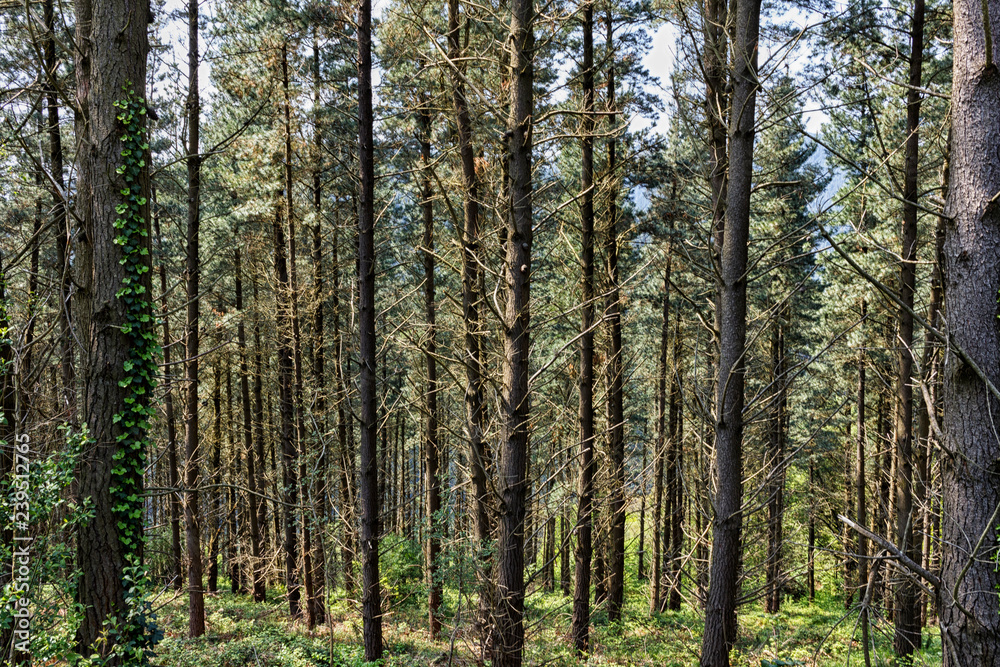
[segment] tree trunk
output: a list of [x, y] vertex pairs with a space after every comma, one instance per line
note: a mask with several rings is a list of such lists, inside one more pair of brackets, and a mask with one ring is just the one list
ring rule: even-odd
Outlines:
[[362, 607], [365, 660], [371, 662], [381, 659], [383, 650], [379, 554], [380, 523], [379, 518], [377, 442], [375, 303], [374, 185], [371, 37], [371, 0], [360, 0], [357, 25], [358, 45], [359, 151], [358, 270], [360, 342], [360, 390], [361, 412], [360, 464], [361, 528], [360, 542], [362, 557], [363, 598]]
[[[76, 99], [83, 113], [77, 119], [78, 164], [76, 209], [83, 228], [78, 245], [73, 252], [78, 288], [77, 329], [85, 351], [85, 390], [83, 418], [89, 429], [90, 440], [81, 455], [78, 471], [78, 497], [91, 499], [92, 517], [77, 528], [77, 565], [80, 572], [76, 597], [83, 613], [75, 636], [79, 653], [108, 655], [112, 642], [98, 641], [108, 624], [122, 621], [125, 611], [123, 572], [129, 555], [141, 558], [141, 543], [128, 555], [122, 542], [110, 489], [114, 482], [115, 455], [123, 451], [117, 442], [125, 427], [114, 418], [124, 409], [127, 395], [125, 363], [130, 355], [130, 336], [122, 329], [126, 321], [126, 305], [117, 296], [126, 275], [123, 247], [115, 242], [118, 232], [111, 223], [116, 219], [116, 206], [122, 202], [121, 190], [128, 187], [118, 168], [126, 165], [120, 154], [123, 131], [114, 102], [122, 99], [125, 90], [134, 90], [136, 98], [144, 98], [148, 47], [147, 24], [150, 10], [148, 2], [78, 0], [75, 4], [76, 36]], [[141, 196], [148, 196], [148, 167], [140, 172]], [[140, 213], [148, 221], [148, 206], [140, 206]], [[132, 489], [142, 494], [142, 479]], [[105, 664], [121, 664], [114, 657]], [[68, 268], [68, 256], [61, 267]]]
[[611, 138], [608, 143], [609, 204], [606, 249], [609, 291], [606, 301], [606, 318], [609, 326], [610, 352], [608, 363], [608, 420], [610, 464], [609, 512], [611, 521], [610, 530], [610, 556], [608, 564], [608, 619], [613, 622], [620, 618], [624, 599], [625, 526], [626, 518], [624, 493], [625, 489], [623, 392], [623, 364], [620, 304], [620, 279], [618, 261], [618, 224], [619, 212], [617, 204], [618, 187], [617, 160], [617, 111], [613, 35], [613, 18], [609, 8], [605, 16], [606, 44], [608, 51], [607, 100]]
[[[664, 499], [664, 479], [665, 459], [667, 455], [667, 394], [668, 356], [670, 313], [670, 279], [672, 256], [668, 245], [668, 250], [664, 275], [663, 301], [656, 402], [657, 416], [657, 427], [656, 452], [654, 456], [654, 549], [652, 563], [652, 584], [650, 604], [650, 614], [662, 611], [663, 594], [662, 589], [662, 576], [666, 560], [664, 554], [669, 546], [665, 539], [668, 532], [664, 529], [667, 521], [672, 498]], [[664, 503], [668, 511], [664, 511]]]
[[[955, 342], [996, 387], [1000, 382], [1000, 334], [997, 317], [997, 295], [1000, 288], [1000, 209], [995, 198], [1000, 189], [1000, 171], [995, 167], [1000, 146], [1000, 77], [993, 53], [1000, 41], [1000, 0], [987, 0], [983, 3], [959, 0], [954, 5], [954, 55], [953, 60], [951, 178], [946, 209], [949, 218], [944, 243], [946, 297], [949, 332]], [[954, 455], [941, 458], [943, 501], [941, 524], [942, 565], [939, 615], [945, 667], [978, 667], [1000, 663], [1000, 614], [996, 613], [1000, 575], [994, 559], [998, 545], [996, 508], [1000, 503], [1000, 446], [996, 438], [994, 418], [1000, 413], [1000, 404], [969, 364], [951, 349], [944, 367], [944, 451]]]
[[[683, 401], [681, 381], [681, 352], [680, 319], [675, 316], [674, 322], [672, 380], [671, 384], [669, 421], [670, 445], [667, 462], [668, 477], [671, 496], [670, 532], [671, 536], [669, 570], [670, 580], [669, 597], [666, 601], [670, 610], [678, 611], [681, 607], [681, 577], [684, 509], [683, 494]], [[674, 225], [671, 221], [671, 232]]]
[[165, 375], [163, 394], [166, 426], [168, 469], [168, 483], [171, 489], [169, 500], [171, 543], [171, 561], [169, 567], [170, 583], [175, 590], [180, 590], [182, 586], [182, 560], [180, 534], [181, 501], [176, 436], [172, 383], [171, 351], [173, 347], [170, 334], [169, 321], [169, 308], [167, 300], [167, 285], [165, 261], [159, 218], [159, 213], [154, 192], [152, 197], [154, 232], [157, 238], [158, 252], [160, 259], [159, 269], [160, 289], [162, 297], [161, 314], [163, 325], [163, 348]]
[[[480, 641], [480, 660], [485, 659], [494, 594], [487, 548], [491, 535], [490, 513], [487, 480], [488, 456], [483, 438], [485, 419], [479, 317], [480, 283], [479, 256], [479, 215], [478, 184], [472, 140], [472, 127], [465, 90], [464, 73], [457, 69], [452, 69], [452, 92], [462, 169], [464, 216], [462, 264], [462, 299], [465, 328], [465, 351], [464, 364], [466, 371], [465, 404], [465, 428], [468, 441], [472, 489], [474, 496], [474, 525], [479, 561], [477, 565], [477, 585], [479, 592], [479, 605], [477, 615], [477, 635]], [[460, 62], [463, 52], [460, 33], [459, 0], [448, 0], [448, 54], [453, 63]]]
[[778, 307], [777, 320], [774, 324], [771, 343], [772, 389], [769, 422], [769, 440], [770, 478], [768, 486], [768, 540], [765, 608], [768, 613], [776, 613], [780, 610], [782, 578], [783, 521], [785, 409], [786, 397], [785, 377], [784, 320], [788, 313], [787, 307]]
[[212, 396], [213, 414], [213, 428], [211, 470], [211, 481], [212, 489], [208, 495], [211, 500], [211, 508], [209, 546], [208, 592], [215, 593], [218, 589], [218, 581], [220, 546], [222, 502], [221, 485], [221, 371], [218, 359], [213, 363], [214, 375], [214, 383]]
[[[859, 525], [867, 527], [866, 441], [867, 437], [866, 422], [866, 357], [863, 344], [858, 362], [856, 482], [856, 520]], [[856, 549], [858, 559], [857, 580], [859, 588], [859, 598], [866, 599], [866, 588], [868, 581], [868, 550], [867, 537], [858, 533]], [[870, 640], [869, 636], [870, 616], [868, 607], [862, 603], [860, 619], [863, 649], [866, 667], [870, 667]], [[863, 328], [867, 315], [867, 302], [862, 298], [861, 307], [861, 325]]]
[[757, 81], [757, 47], [761, 0], [746, 0], [738, 3], [733, 50], [734, 69], [732, 75], [734, 89], [729, 134], [729, 178], [726, 211], [726, 228], [723, 248], [719, 371], [716, 394], [716, 463], [717, 485], [713, 521], [713, 541], [710, 585], [701, 659], [701, 667], [729, 667], [729, 653], [736, 638], [737, 626], [736, 609], [741, 552], [742, 458], [744, 387], [744, 359], [746, 335], [747, 250], [748, 242]]
[[[904, 192], [900, 278], [900, 300], [903, 305], [899, 310], [897, 399], [896, 405], [895, 443], [897, 456], [896, 495], [897, 520], [896, 537], [899, 548], [915, 562], [920, 562], [921, 543], [915, 538], [914, 523], [917, 517], [913, 502], [913, 397], [912, 393], [914, 329], [912, 311], [915, 291], [918, 203], [920, 93], [923, 51], [924, 0], [914, 0], [911, 30], [911, 49], [909, 61], [909, 87], [907, 93], [907, 136], [905, 146]], [[921, 645], [921, 630], [916, 581], [906, 573], [897, 584], [895, 594], [895, 625], [894, 648], [896, 656], [906, 662]]]
[[594, 125], [593, 18], [593, 0], [584, 0], [583, 13], [583, 52], [582, 81], [584, 110], [582, 148], [581, 209], [582, 248], [581, 253], [582, 290], [579, 396], [580, 462], [575, 558], [575, 581], [571, 633], [577, 655], [584, 655], [589, 649], [590, 603], [593, 519], [593, 484], [595, 469], [594, 450], [593, 364], [594, 358], [594, 223], [593, 141]]
[[499, 487], [501, 498], [496, 560], [497, 571], [496, 632], [492, 649], [493, 667], [519, 667], [522, 661], [524, 634], [523, 618], [524, 598], [524, 535], [529, 403], [530, 284], [532, 229], [532, 126], [533, 119], [534, 47], [533, 21], [535, 12], [532, 0], [511, 0], [510, 44], [511, 94], [507, 131], [509, 183], [509, 208], [506, 225], [504, 281], [506, 285], [506, 308], [502, 323], [504, 343], [502, 405], [500, 442], [502, 446]]
[[284, 535], [282, 546], [284, 557], [285, 583], [290, 615], [293, 619], [301, 617], [298, 563], [296, 508], [299, 500], [296, 459], [294, 406], [293, 402], [294, 376], [289, 290], [285, 232], [280, 207], [276, 206], [273, 225], [276, 315], [279, 399], [280, 427], [279, 431], [282, 467], [282, 516]]
[[254, 447], [253, 434], [253, 421], [251, 404], [243, 302], [241, 252], [239, 246], [234, 247], [235, 305], [239, 318], [237, 330], [240, 370], [240, 388], [243, 422], [243, 445], [247, 459], [247, 478], [251, 557], [250, 569], [252, 573], [252, 597], [255, 602], [262, 602], [267, 598], [263, 571], [260, 505], [263, 505], [258, 495], [261, 485], [258, 481], [260, 473], [263, 469], [262, 451], [258, 452]]
[[322, 199], [323, 144], [324, 138], [320, 114], [323, 106], [320, 94], [322, 84], [317, 29], [313, 26], [313, 72], [314, 94], [313, 100], [314, 124], [313, 201], [314, 223], [312, 227], [312, 251], [314, 302], [312, 342], [312, 364], [314, 385], [316, 421], [323, 439], [313, 490], [313, 522], [319, 529], [316, 557], [313, 562], [313, 617], [317, 619], [326, 618], [326, 553], [324, 536], [329, 512], [328, 483], [329, 464], [328, 449], [325, 440], [327, 429], [326, 415], [324, 301], [326, 297], [324, 290], [323, 254], [321, 229], [323, 216]]
[[188, 197], [186, 279], [187, 307], [185, 377], [186, 401], [184, 413], [186, 466], [185, 471], [185, 519], [188, 569], [189, 617], [189, 637], [199, 637], [205, 633], [205, 620], [199, 501], [200, 472], [199, 431], [199, 404], [198, 400], [199, 374], [200, 265], [199, 250], [200, 206], [200, 174], [201, 160], [199, 144], [200, 118], [198, 33], [199, 5], [197, 0], [188, 0], [189, 39], [189, 88], [186, 106], [188, 128], [187, 157]]
[[428, 618], [431, 637], [436, 638], [441, 628], [440, 608], [442, 601], [442, 586], [437, 574], [440, 545], [439, 527], [436, 518], [441, 508], [441, 495], [439, 461], [438, 395], [436, 356], [435, 292], [434, 224], [430, 166], [431, 152], [431, 111], [429, 107], [429, 96], [424, 94], [422, 98], [423, 105], [418, 112], [418, 120], [421, 134], [420, 141], [422, 177], [422, 189], [424, 289], [427, 330], [425, 336], [425, 358], [427, 377], [425, 400], [427, 415], [425, 446], [426, 507], [428, 519], [428, 529], [425, 556], [425, 564], [428, 587]]
[[72, 300], [69, 244], [72, 234], [68, 224], [64, 175], [64, 162], [61, 136], [57, 82], [58, 72], [58, 63], [55, 46], [55, 22], [53, 0], [43, 0], [43, 20], [46, 32], [43, 47], [43, 57], [46, 74], [45, 90], [48, 119], [50, 174], [57, 189], [53, 193], [53, 221], [59, 289], [59, 359], [61, 387], [61, 410], [70, 424], [77, 424], [75, 355], [72, 328]]

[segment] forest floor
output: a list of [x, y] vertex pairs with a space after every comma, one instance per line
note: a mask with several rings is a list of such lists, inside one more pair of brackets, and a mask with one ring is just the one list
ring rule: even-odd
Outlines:
[[[304, 622], [291, 622], [279, 589], [269, 591], [269, 602], [255, 605], [248, 596], [223, 593], [206, 595], [207, 634], [199, 639], [187, 639], [187, 596], [181, 595], [160, 602], [159, 621], [166, 634], [153, 664], [168, 667], [363, 667], [360, 616], [353, 603], [335, 600], [331, 606], [332, 629], [324, 625], [308, 632]], [[701, 612], [687, 608], [650, 617], [645, 596], [632, 590], [622, 621], [609, 624], [603, 611], [594, 615], [592, 629], [593, 652], [588, 662], [580, 662], [572, 656], [568, 639], [571, 599], [558, 593], [530, 594], [526, 602], [526, 665], [623, 665], [673, 667], [697, 666], [702, 626]], [[842, 598], [821, 592], [814, 601], [785, 601], [778, 615], [765, 614], [759, 604], [740, 609], [740, 638], [733, 656], [733, 666], [755, 667], [864, 665], [856, 612], [846, 613]], [[444, 628], [438, 641], [429, 639], [423, 598], [413, 593], [390, 604], [383, 623], [386, 651], [385, 666], [476, 665], [467, 600], [459, 607], [456, 591], [446, 590]], [[891, 666], [891, 625], [873, 627], [873, 666]], [[941, 666], [941, 652], [937, 627], [924, 630], [925, 648], [914, 661], [915, 667]]]

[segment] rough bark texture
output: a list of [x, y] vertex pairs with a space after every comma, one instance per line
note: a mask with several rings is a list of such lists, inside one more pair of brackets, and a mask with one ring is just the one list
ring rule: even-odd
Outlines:
[[594, 313], [594, 192], [593, 138], [594, 124], [593, 27], [593, 1], [587, 0], [583, 12], [583, 50], [582, 81], [584, 110], [582, 148], [581, 183], [581, 255], [582, 291], [579, 396], [580, 462], [575, 559], [575, 581], [571, 633], [575, 649], [580, 655], [589, 650], [590, 601], [593, 521], [594, 437], [593, 427], [594, 413], [593, 401]]
[[623, 389], [623, 366], [620, 288], [620, 274], [618, 262], [618, 232], [619, 212], [617, 201], [619, 176], [617, 172], [617, 117], [616, 86], [613, 41], [613, 16], [609, 9], [605, 16], [606, 38], [609, 66], [607, 77], [607, 103], [611, 137], [608, 143], [608, 180], [609, 198], [606, 243], [606, 250], [609, 290], [606, 302], [606, 318], [609, 328], [610, 350], [608, 362], [608, 414], [610, 469], [609, 510], [611, 522], [610, 531], [610, 556], [608, 564], [608, 616], [610, 621], [619, 620], [624, 602], [625, 524], [625, 471]]
[[[915, 562], [920, 562], [920, 542], [915, 538], [914, 523], [917, 517], [913, 502], [914, 467], [913, 454], [913, 355], [914, 325], [912, 313], [916, 276], [918, 197], [920, 94], [923, 48], [924, 0], [914, 0], [911, 33], [911, 51], [909, 61], [909, 88], [907, 94], [907, 135], [905, 147], [904, 199], [901, 238], [902, 243], [899, 285], [899, 297], [903, 305], [898, 312], [898, 372], [896, 394], [895, 442], [897, 459], [896, 496], [897, 523], [896, 528], [897, 546]], [[916, 582], [909, 576], [902, 576], [897, 584], [895, 594], [895, 625], [894, 648], [896, 656], [904, 660], [920, 647], [921, 633]]]
[[83, 410], [92, 440], [82, 453], [78, 474], [78, 497], [91, 499], [94, 517], [79, 526], [77, 537], [77, 562], [81, 572], [76, 599], [84, 606], [76, 638], [80, 653], [106, 655], [111, 647], [98, 641], [106, 623], [124, 609], [122, 576], [125, 560], [109, 491], [118, 437], [123, 429], [112, 418], [122, 410], [127, 390], [120, 383], [125, 377], [124, 363], [128, 358], [128, 336], [121, 330], [125, 320], [125, 306], [116, 296], [124, 277], [122, 247], [114, 243], [116, 211], [125, 183], [117, 168], [123, 164], [120, 139], [123, 129], [112, 102], [123, 99], [129, 87], [140, 97], [145, 96], [149, 3], [144, 0], [138, 2], [81, 0], [76, 3], [76, 98], [82, 112], [77, 121], [78, 165], [76, 209], [83, 226], [73, 262], [79, 287], [77, 306], [78, 335], [84, 343], [84, 373], [87, 378]]
[[374, 179], [371, 36], [371, 0], [360, 0], [357, 27], [358, 31], [359, 163], [360, 185], [358, 203], [358, 267], [360, 346], [360, 376], [359, 389], [361, 406], [360, 469], [361, 524], [360, 543], [362, 558], [362, 608], [365, 661], [381, 660], [383, 650], [379, 556], [380, 519], [379, 510], [377, 444], [375, 302]]
[[479, 221], [478, 181], [472, 142], [472, 125], [466, 96], [464, 74], [458, 63], [462, 56], [459, 0], [448, 0], [448, 54], [453, 64], [451, 83], [462, 169], [464, 227], [462, 231], [462, 304], [463, 308], [466, 380], [465, 395], [465, 428], [468, 441], [474, 512], [474, 530], [481, 556], [477, 568], [477, 585], [480, 592], [476, 624], [480, 645], [480, 659], [484, 661], [493, 607], [493, 586], [487, 549], [491, 534], [491, 527], [487, 477], [489, 458], [483, 438], [485, 418], [479, 315], [480, 294]]
[[494, 667], [516, 667], [521, 665], [524, 639], [523, 613], [524, 603], [524, 533], [527, 465], [528, 461], [529, 367], [529, 314], [532, 226], [532, 140], [534, 35], [533, 30], [534, 9], [532, 0], [512, 0], [510, 31], [511, 100], [507, 131], [509, 186], [509, 209], [506, 222], [504, 277], [506, 302], [502, 325], [504, 342], [502, 404], [500, 443], [502, 447], [499, 470], [500, 509], [497, 545], [497, 574], [496, 633], [493, 639], [492, 654]]
[[722, 291], [720, 299], [720, 351], [716, 395], [716, 459], [717, 491], [713, 511], [711, 573], [701, 659], [701, 667], [728, 667], [730, 650], [736, 638], [736, 608], [741, 552], [742, 455], [744, 388], [744, 355], [746, 336], [747, 255], [757, 82], [757, 51], [761, 0], [746, 0], [738, 3], [733, 50], [734, 68], [732, 74], [734, 88], [729, 127], [729, 148], [730, 162], [726, 212], [726, 226], [722, 259]]
[[[956, 0], [954, 7], [954, 61], [953, 70], [951, 174], [946, 212], [950, 218], [944, 242], [946, 299], [949, 330], [955, 342], [997, 387], [1000, 381], [1000, 321], [997, 317], [997, 295], [1000, 288], [1000, 208], [996, 196], [1000, 189], [1000, 104], [1000, 76], [994, 51], [1000, 42], [1000, 0]], [[946, 667], [984, 667], [1000, 663], [1000, 616], [997, 612], [997, 591], [1000, 586], [1000, 574], [994, 562], [997, 546], [996, 509], [1000, 503], [1000, 446], [996, 438], [996, 416], [1000, 414], [1000, 402], [991, 396], [982, 379], [952, 351], [944, 364], [944, 456], [941, 461], [943, 492], [941, 526], [942, 562], [939, 616]]]

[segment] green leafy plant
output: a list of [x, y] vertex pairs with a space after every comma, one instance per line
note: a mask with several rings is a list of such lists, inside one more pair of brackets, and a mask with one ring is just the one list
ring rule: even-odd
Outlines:
[[147, 595], [150, 585], [141, 557], [144, 538], [142, 519], [144, 503], [142, 484], [149, 441], [150, 419], [154, 412], [151, 399], [156, 385], [157, 361], [161, 352], [153, 328], [151, 296], [145, 284], [148, 271], [148, 232], [143, 211], [147, 201], [143, 195], [142, 177], [149, 151], [143, 120], [146, 114], [145, 100], [137, 97], [129, 82], [124, 88], [126, 96], [113, 104], [119, 111], [117, 118], [125, 130], [121, 138], [123, 164], [116, 169], [126, 185], [121, 191], [124, 200], [116, 206], [115, 243], [122, 248], [123, 255], [120, 261], [125, 268], [122, 285], [115, 296], [125, 305], [125, 323], [121, 329], [129, 339], [129, 355], [124, 364], [125, 376], [118, 384], [126, 390], [123, 409], [112, 418], [122, 429], [118, 435], [110, 491], [119, 537], [125, 551], [125, 612], [108, 628], [116, 641], [115, 651], [124, 658], [126, 664], [143, 665], [148, 663], [153, 648], [162, 636], [157, 627]]

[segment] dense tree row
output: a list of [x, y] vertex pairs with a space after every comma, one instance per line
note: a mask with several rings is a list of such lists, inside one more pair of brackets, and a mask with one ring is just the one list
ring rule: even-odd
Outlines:
[[[945, 666], [992, 665], [1000, 658], [997, 551], [1000, 384], [1000, 215], [999, 0], [830, 3], [736, 2], [407, 2], [338, 4], [221, 0], [175, 7], [111, 0], [0, 4], [3, 115], [0, 250], [0, 467], [5, 491], [0, 649], [7, 665], [98, 656], [103, 664], [146, 664], [159, 637], [151, 602], [166, 588], [186, 595], [190, 637], [206, 633], [205, 595], [225, 586], [258, 602], [279, 597], [309, 629], [328, 623], [330, 602], [347, 596], [359, 612], [366, 660], [384, 656], [383, 617], [420, 595], [432, 638], [463, 625], [467, 650], [485, 665], [520, 666], [532, 628], [525, 597], [538, 593], [564, 597], [568, 644], [585, 659], [594, 623], [618, 622], [631, 604], [655, 615], [684, 607], [704, 613], [701, 665], [728, 666], [749, 604], [777, 614], [786, 598], [836, 594], [855, 618], [865, 665], [873, 663], [871, 633], [892, 628], [896, 657], [911, 663], [931, 624], [939, 627]], [[670, 80], [657, 82], [644, 67], [653, 37], [675, 41]], [[20, 634], [19, 605], [32, 608], [30, 641]]]

